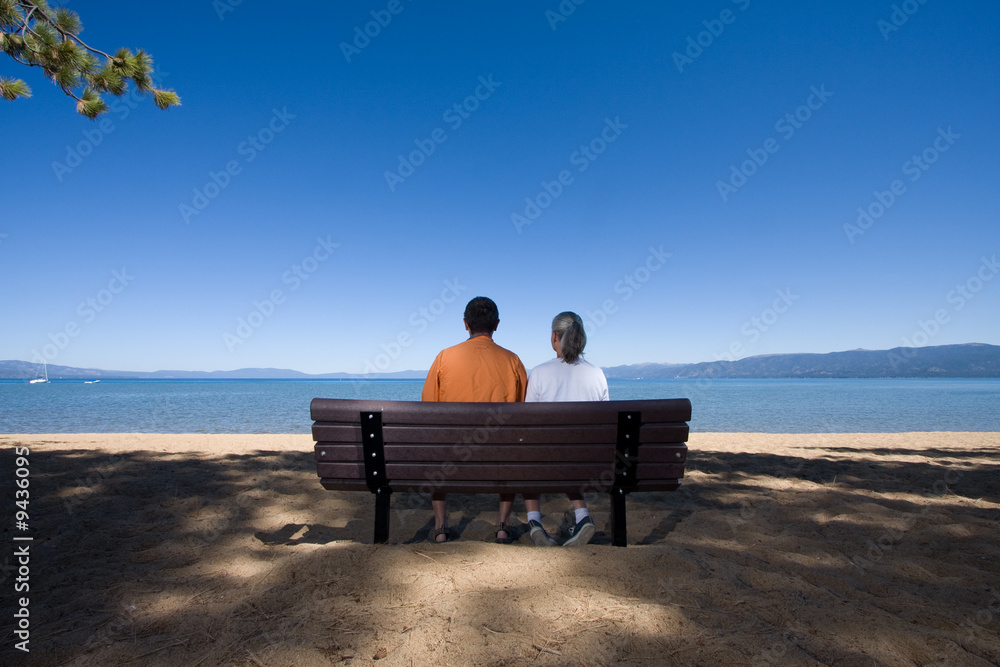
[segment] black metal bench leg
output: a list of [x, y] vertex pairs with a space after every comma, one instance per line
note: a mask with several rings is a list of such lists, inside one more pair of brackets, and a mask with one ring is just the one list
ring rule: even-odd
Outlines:
[[390, 507], [390, 501], [391, 491], [384, 488], [380, 488], [375, 492], [376, 502], [376, 506], [374, 532], [374, 543], [379, 544], [383, 544], [388, 541], [389, 531]]
[[611, 492], [611, 513], [610, 522], [614, 546], [627, 547], [627, 542], [626, 493], [621, 489], [613, 489]]

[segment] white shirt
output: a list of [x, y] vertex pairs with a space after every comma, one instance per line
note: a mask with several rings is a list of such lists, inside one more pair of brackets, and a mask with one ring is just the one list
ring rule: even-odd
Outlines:
[[582, 401], [609, 401], [609, 396], [607, 381], [602, 370], [581, 358], [572, 364], [568, 364], [558, 357], [532, 368], [528, 381], [525, 402]]

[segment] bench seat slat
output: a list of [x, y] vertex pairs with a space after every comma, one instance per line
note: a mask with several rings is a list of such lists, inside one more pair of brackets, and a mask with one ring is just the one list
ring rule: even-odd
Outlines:
[[[383, 446], [386, 462], [409, 462], [432, 461], [444, 463], [507, 461], [516, 462], [557, 462], [564, 461], [599, 462], [609, 465], [615, 459], [616, 451], [614, 444], [581, 445], [577, 444], [545, 445], [525, 445], [469, 446], [413, 445], [396, 443]], [[319, 442], [315, 449], [317, 462], [353, 462], [363, 465], [363, 447], [359, 444]], [[687, 447], [682, 443], [643, 443], [640, 448], [639, 463], [653, 462], [674, 463], [686, 461]]]
[[[361, 411], [383, 411], [383, 426], [401, 424], [438, 426], [449, 425], [489, 427], [500, 425], [507, 428], [523, 425], [571, 424], [576, 425], [610, 423], [607, 410], [595, 410], [592, 402], [522, 403], [435, 403], [433, 409], [428, 409], [428, 404], [417, 401], [398, 401], [331, 399], [315, 398], [311, 403], [311, 417], [314, 422], [330, 422], [355, 423]], [[667, 399], [614, 401], [614, 409], [620, 411], [642, 411], [643, 422], [689, 422], [691, 417], [691, 404], [689, 399]]]
[[[487, 445], [511, 443], [537, 444], [560, 443], [577, 443], [581, 444], [614, 443], [617, 435], [617, 423], [582, 426], [515, 427], [499, 429], [460, 427], [456, 426], [435, 427], [423, 426], [383, 426], [383, 439], [385, 443], [418, 444], [442, 444], [462, 446], [469, 444]], [[320, 422], [313, 425], [313, 439], [318, 442], [361, 442], [362, 434], [356, 415], [353, 424]], [[674, 423], [643, 423], [642, 430], [644, 442], [685, 442], [689, 434], [688, 424], [682, 422]]]
[[[456, 481], [440, 486], [440, 490], [449, 493], [497, 493], [501, 492], [520, 493], [558, 493], [607, 492], [607, 488], [595, 484], [591, 481], [546, 480], [542, 481], [496, 482]], [[369, 491], [364, 480], [329, 478], [321, 478], [320, 483], [326, 490], [341, 491]], [[651, 479], [638, 481], [634, 492], [656, 492], [677, 490], [680, 483], [680, 479]], [[427, 493], [430, 487], [428, 480], [398, 480], [392, 484], [393, 492]]]
[[[386, 463], [386, 472], [389, 486], [394, 486], [397, 479], [412, 479], [436, 482], [479, 480], [495, 482], [558, 479], [597, 481], [607, 476], [612, 467], [606, 463], [529, 463], [525, 464], [505, 463], [465, 463], [455, 464], [444, 473], [440, 463]], [[317, 472], [322, 478], [365, 479], [365, 470], [362, 463], [330, 463], [322, 462], [317, 465]], [[683, 476], [683, 463], [649, 463], [636, 466], [636, 479], [679, 478]]]

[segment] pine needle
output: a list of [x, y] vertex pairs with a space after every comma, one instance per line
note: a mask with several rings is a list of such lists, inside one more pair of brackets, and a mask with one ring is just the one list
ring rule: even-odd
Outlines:
[[559, 656], [563, 655], [559, 651], [552, 649], [544, 647], [538, 645], [533, 643], [531, 646], [539, 651]]

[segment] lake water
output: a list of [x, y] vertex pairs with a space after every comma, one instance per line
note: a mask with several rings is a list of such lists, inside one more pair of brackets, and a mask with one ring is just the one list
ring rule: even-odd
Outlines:
[[[192, 433], [310, 433], [309, 402], [315, 397], [402, 400], [419, 400], [422, 380], [105, 380], [95, 384], [66, 380], [34, 385], [18, 380], [0, 380], [0, 433], [78, 433], [107, 432]], [[783, 433], [939, 431], [1000, 431], [1000, 379], [843, 379], [797, 380], [774, 379], [720, 380], [610, 380], [609, 385], [612, 400], [689, 397], [693, 405], [691, 428], [694, 432], [760, 432]]]

